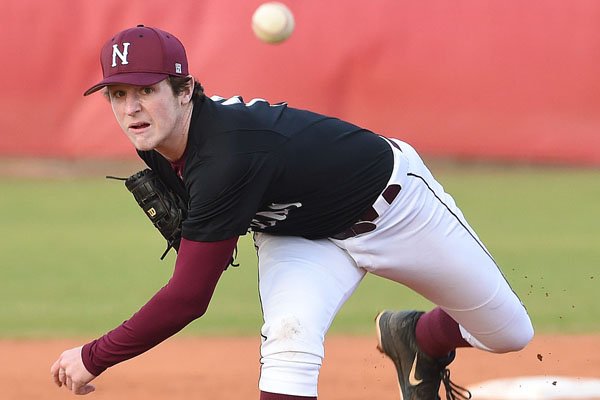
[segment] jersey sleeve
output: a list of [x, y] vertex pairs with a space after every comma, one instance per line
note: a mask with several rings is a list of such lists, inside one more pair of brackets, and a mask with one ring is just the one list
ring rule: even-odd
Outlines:
[[205, 313], [219, 278], [227, 265], [237, 241], [236, 237], [215, 243], [195, 242], [183, 239], [181, 244], [172, 278], [136, 313], [121, 325], [99, 338], [83, 346], [81, 355], [85, 368], [96, 377], [111, 366], [141, 354], [179, 331], [192, 321]]
[[246, 154], [235, 154], [217, 159], [197, 161], [190, 169], [198, 172], [188, 174], [186, 178], [186, 183], [190, 197], [188, 208], [188, 215], [182, 226], [182, 236], [190, 240], [201, 241], [218, 241], [234, 236], [246, 235], [252, 219], [264, 201], [266, 189], [277, 173], [276, 162], [271, 154], [254, 152]]

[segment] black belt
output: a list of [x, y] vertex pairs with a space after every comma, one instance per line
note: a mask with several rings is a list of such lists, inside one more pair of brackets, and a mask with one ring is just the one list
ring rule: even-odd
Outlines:
[[[373, 206], [370, 206], [360, 217], [358, 221], [346, 230], [332, 236], [331, 237], [335, 239], [342, 240], [375, 230], [377, 226], [372, 222], [380, 216]], [[382, 196], [388, 205], [390, 205], [400, 192], [401, 188], [400, 184], [391, 184], [379, 195]]]

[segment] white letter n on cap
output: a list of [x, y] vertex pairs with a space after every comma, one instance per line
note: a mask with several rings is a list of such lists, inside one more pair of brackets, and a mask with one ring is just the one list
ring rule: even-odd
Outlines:
[[120, 60], [122, 65], [128, 64], [127, 58], [128, 54], [128, 48], [130, 44], [130, 43], [127, 42], [123, 43], [123, 52], [119, 51], [118, 44], [114, 44], [113, 46], [112, 61], [112, 67], [116, 67], [116, 59], [118, 56]]

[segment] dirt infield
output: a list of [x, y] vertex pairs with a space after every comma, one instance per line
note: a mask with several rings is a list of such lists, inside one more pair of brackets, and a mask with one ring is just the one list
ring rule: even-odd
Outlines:
[[[259, 371], [258, 355], [259, 341], [253, 338], [176, 338], [169, 340], [147, 353], [113, 368], [95, 380], [97, 390], [86, 398], [101, 400], [206, 399], [216, 400], [258, 399], [257, 383]], [[526, 350], [514, 354], [494, 355], [471, 349], [461, 350], [452, 366], [453, 380], [460, 384], [471, 385], [489, 379], [534, 375], [576, 377], [600, 377], [600, 335], [572, 336], [538, 335]], [[325, 361], [321, 372], [319, 398], [330, 400], [357, 400], [361, 399], [398, 400], [399, 396], [393, 365], [376, 350], [374, 337], [347, 337], [333, 336], [327, 339]], [[0, 400], [73, 399], [72, 393], [52, 385], [49, 367], [62, 350], [78, 345], [79, 341], [0, 341]], [[561, 384], [559, 379], [554, 385]]]

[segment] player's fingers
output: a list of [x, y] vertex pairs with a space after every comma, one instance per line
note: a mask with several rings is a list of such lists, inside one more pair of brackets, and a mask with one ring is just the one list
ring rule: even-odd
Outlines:
[[73, 383], [71, 377], [67, 375], [65, 384], [68, 389], [72, 391], [73, 391]]
[[64, 368], [59, 368], [58, 377], [58, 379], [61, 384], [61, 385], [65, 385], [67, 382], [67, 377], [66, 372]]
[[59, 368], [60, 370], [59, 364], [59, 360], [56, 360], [51, 367], [50, 372], [52, 376], [53, 380], [56, 385], [60, 387], [62, 386], [62, 382], [59, 379]]

